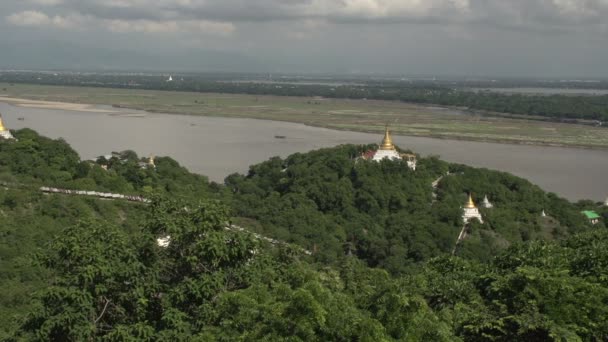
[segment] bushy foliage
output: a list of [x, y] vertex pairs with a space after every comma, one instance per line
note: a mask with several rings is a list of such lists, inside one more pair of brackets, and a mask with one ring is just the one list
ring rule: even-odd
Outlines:
[[[254, 165], [247, 176], [233, 175], [226, 179], [226, 187], [209, 186], [168, 158], [157, 158], [157, 169], [141, 168], [137, 154], [126, 151], [105, 162], [109, 170], [81, 162], [66, 143], [39, 137], [34, 131], [17, 131], [19, 141], [0, 143], [0, 175], [7, 186], [0, 189], [0, 339], [10, 341], [165, 341], [232, 341], [236, 340], [347, 341], [600, 341], [608, 339], [608, 233], [602, 225], [591, 228], [579, 212], [582, 207], [596, 206], [591, 201], [572, 204], [511, 175], [442, 162], [434, 157], [420, 159], [417, 172], [409, 171], [404, 163], [384, 161], [376, 164], [355, 158], [371, 146], [341, 146]], [[149, 185], [150, 205], [59, 195], [42, 195], [36, 187], [47, 182], [75, 186], [89, 183], [94, 188], [142, 190]], [[460, 207], [466, 199], [466, 192], [473, 192], [477, 201], [486, 193], [494, 203], [494, 209], [482, 209], [486, 224], [475, 222], [455, 256], [449, 255], [462, 224]], [[281, 243], [272, 245], [246, 231], [227, 230], [233, 210], [263, 232], [311, 249], [312, 258], [295, 246]], [[158, 246], [157, 239], [169, 237], [168, 247]], [[46, 173], [54, 171], [66, 173], [62, 180]], [[430, 183], [443, 176], [435, 193]], [[17, 160], [16, 153], [24, 153], [25, 163]], [[95, 177], [114, 180], [106, 184]], [[213, 198], [222, 198], [231, 208]], [[543, 209], [550, 217], [539, 217]], [[595, 207], [603, 216], [606, 209]]]
[[[370, 269], [353, 256], [343, 258], [337, 267], [317, 267], [307, 263], [304, 256], [266, 246], [248, 234], [224, 230], [227, 210], [217, 203], [207, 201], [193, 204], [158, 199], [148, 210], [147, 224], [136, 234], [127, 234], [111, 225], [90, 221], [63, 230], [40, 260], [54, 275], [49, 286], [38, 293], [36, 304], [10, 340], [70, 341], [91, 340], [205, 340], [378, 341], [459, 341], [520, 341], [603, 340], [608, 337], [608, 288], [603, 277], [604, 270], [591, 266], [581, 270], [580, 263], [603, 264], [602, 256], [588, 258], [601, 245], [604, 251], [608, 242], [608, 232], [602, 230], [579, 234], [561, 242], [531, 242], [515, 244], [489, 263], [447, 256], [432, 259], [413, 268], [406, 276], [395, 278], [382, 269]], [[171, 244], [166, 248], [156, 246], [155, 238], [171, 233]], [[595, 240], [595, 245], [584, 242]]]

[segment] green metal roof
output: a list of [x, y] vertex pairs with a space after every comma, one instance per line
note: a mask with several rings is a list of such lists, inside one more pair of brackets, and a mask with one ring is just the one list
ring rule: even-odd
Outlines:
[[591, 220], [592, 219], [598, 219], [601, 217], [594, 211], [582, 211], [582, 212], [587, 218]]

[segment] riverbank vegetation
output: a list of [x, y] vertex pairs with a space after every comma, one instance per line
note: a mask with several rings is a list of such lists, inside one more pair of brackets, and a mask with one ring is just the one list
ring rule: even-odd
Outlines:
[[[100, 109], [115, 115], [125, 114], [124, 108], [136, 109], [154, 112], [193, 115], [248, 118], [285, 121], [335, 129], [368, 132], [382, 132], [385, 124], [390, 123], [394, 133], [402, 135], [526, 144], [555, 145], [600, 148], [608, 148], [608, 129], [587, 125], [534, 120], [514, 117], [490, 116], [460, 108], [448, 108], [396, 101], [389, 101], [319, 97], [305, 97], [208, 93], [177, 91], [163, 91], [132, 89], [112, 89], [97, 87], [71, 87], [18, 84], [0, 84], [0, 95], [11, 97], [81, 104], [112, 105], [116, 108], [106, 107]], [[24, 107], [63, 108], [56, 104], [52, 105], [9, 100], [5, 98], [3, 101]], [[67, 104], [65, 110], [78, 110]]]
[[[371, 163], [355, 158], [371, 146], [342, 146], [271, 160], [252, 166], [248, 175], [231, 175], [222, 186], [190, 173], [169, 158], [157, 158], [155, 169], [131, 152], [116, 153], [113, 161], [83, 162], [64, 141], [47, 139], [28, 129], [14, 132], [19, 141], [0, 141], [0, 275], [0, 338], [8, 341], [157, 340], [187, 341], [194, 340], [392, 341], [405, 340], [461, 341], [566, 340], [605, 340], [608, 336], [608, 286], [605, 265], [608, 261], [608, 232], [603, 224], [591, 226], [580, 213], [581, 208], [595, 209], [607, 219], [608, 211], [593, 202], [570, 203], [519, 178], [503, 173], [446, 163], [436, 158], [422, 158], [415, 173], [399, 162]], [[39, 184], [141, 194], [154, 200], [148, 205], [38, 192]], [[470, 190], [477, 200], [487, 193], [495, 208], [482, 210], [486, 223], [473, 223], [470, 237], [451, 255], [461, 222], [460, 208]], [[290, 243], [272, 246], [244, 231], [225, 230], [228, 220]], [[156, 239], [170, 235], [169, 247], [158, 247]], [[305, 255], [296, 245], [311, 249], [314, 255]], [[430, 184], [443, 175], [436, 190]], [[550, 217], [540, 217], [543, 208]]]

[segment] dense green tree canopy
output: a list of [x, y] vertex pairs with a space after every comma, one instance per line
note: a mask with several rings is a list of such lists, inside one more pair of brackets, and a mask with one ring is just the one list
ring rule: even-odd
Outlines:
[[[318, 261], [331, 262], [346, 254], [355, 254], [373, 267], [381, 267], [396, 273], [406, 271], [409, 265], [439, 255], [450, 253], [463, 225], [461, 208], [466, 200], [467, 193], [472, 193], [479, 204], [486, 194], [495, 206], [491, 209], [480, 208], [486, 224], [472, 224], [470, 237], [458, 250], [459, 255], [480, 260], [489, 260], [497, 250], [516, 242], [540, 239], [553, 239], [589, 228], [577, 207], [552, 194], [548, 194], [523, 179], [504, 173], [446, 163], [434, 157], [420, 158], [416, 171], [409, 170], [405, 162], [384, 160], [379, 163], [358, 158], [369, 147], [345, 145], [291, 156], [284, 160], [276, 158], [251, 167], [248, 175], [231, 175], [226, 180], [226, 185], [233, 194], [232, 200], [236, 216], [258, 220], [261, 232], [305, 246], [315, 251]], [[543, 209], [550, 214], [552, 218], [541, 218]], [[437, 189], [433, 189], [432, 183], [440, 178]]]
[[[582, 208], [595, 209], [605, 217], [608, 210], [587, 200], [574, 205], [510, 174], [446, 163], [434, 157], [420, 158], [415, 173], [402, 162], [371, 162], [356, 158], [372, 146], [342, 146], [276, 159], [252, 166], [248, 175], [231, 175], [224, 186], [207, 183], [204, 177], [191, 174], [169, 158], [158, 158], [155, 168], [140, 165], [141, 160], [130, 150], [98, 163], [82, 162], [66, 142], [49, 140], [29, 130], [16, 131], [17, 141], [0, 141], [0, 289], [0, 340], [15, 341], [167, 341], [232, 341], [237, 340], [342, 341], [600, 341], [608, 339], [608, 232], [602, 224], [591, 227], [580, 213]], [[143, 194], [153, 200], [148, 204], [55, 194], [45, 196], [37, 190], [40, 184]], [[481, 209], [485, 223], [472, 222], [467, 239], [450, 255], [462, 225], [461, 208], [469, 191], [478, 202], [487, 193], [495, 208]], [[226, 229], [232, 220], [248, 228], [291, 243], [270, 243], [247, 230]], [[168, 237], [169, 245], [161, 248], [156, 239]], [[441, 176], [436, 190], [430, 185]], [[299, 246], [313, 251], [309, 257]], [[550, 215], [541, 218], [542, 209]]]

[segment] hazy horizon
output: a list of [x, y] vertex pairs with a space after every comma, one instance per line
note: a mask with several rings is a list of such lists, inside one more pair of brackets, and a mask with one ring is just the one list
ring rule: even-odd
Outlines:
[[180, 72], [226, 72], [381, 75], [416, 75], [470, 77], [554, 78], [608, 78], [604, 62], [608, 57], [608, 0], [518, 0], [506, 2], [497, 0], [242, 0], [23, 0], [5, 0], [0, 5], [0, 28], [4, 34], [0, 38], [0, 69], [126, 71], [130, 70]]

